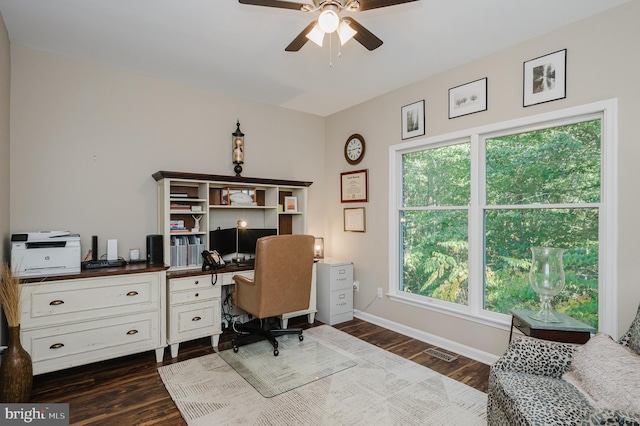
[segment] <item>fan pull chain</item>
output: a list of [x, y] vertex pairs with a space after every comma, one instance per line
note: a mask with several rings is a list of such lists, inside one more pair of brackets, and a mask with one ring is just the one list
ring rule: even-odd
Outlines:
[[330, 69], [332, 66], [332, 38], [333, 40], [332, 34], [329, 34], [329, 45], [330, 49], [329, 54], [329, 63]]

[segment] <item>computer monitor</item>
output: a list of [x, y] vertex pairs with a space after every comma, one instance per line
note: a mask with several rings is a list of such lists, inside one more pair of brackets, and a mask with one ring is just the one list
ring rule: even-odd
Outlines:
[[256, 228], [252, 229], [246, 228], [244, 229], [239, 229], [238, 236], [238, 252], [247, 255], [255, 255], [256, 247], [256, 243], [259, 238], [272, 235], [277, 235], [277, 229], [269, 228]]
[[227, 229], [218, 229], [210, 232], [210, 250], [215, 250], [222, 256], [228, 255], [236, 252], [236, 228], [229, 228]]

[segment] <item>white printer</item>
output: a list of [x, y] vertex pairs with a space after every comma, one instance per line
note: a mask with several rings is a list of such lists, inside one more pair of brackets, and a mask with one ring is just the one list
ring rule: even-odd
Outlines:
[[12, 234], [11, 239], [11, 266], [15, 275], [19, 277], [30, 277], [81, 273], [81, 257], [80, 236], [66, 231], [42, 231], [26, 233]]

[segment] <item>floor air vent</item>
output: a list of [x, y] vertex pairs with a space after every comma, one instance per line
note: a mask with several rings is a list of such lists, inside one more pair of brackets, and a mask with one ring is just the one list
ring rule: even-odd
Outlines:
[[423, 352], [427, 354], [431, 355], [439, 359], [443, 360], [447, 362], [451, 362], [457, 359], [457, 357], [440, 351], [436, 349], [432, 348], [429, 348], [423, 351]]

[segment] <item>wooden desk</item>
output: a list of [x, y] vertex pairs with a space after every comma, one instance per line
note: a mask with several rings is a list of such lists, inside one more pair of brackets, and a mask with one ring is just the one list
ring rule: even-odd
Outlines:
[[509, 342], [511, 342], [514, 326], [524, 334], [531, 337], [559, 342], [583, 344], [587, 342], [590, 338], [592, 333], [597, 332], [594, 328], [582, 322], [563, 314], [554, 312], [554, 314], [561, 322], [547, 323], [533, 319], [530, 315], [534, 314], [535, 311], [510, 309], [512, 320], [510, 332]]
[[[229, 265], [215, 271], [216, 277], [212, 277], [212, 272], [199, 270], [169, 271], [167, 275], [167, 343], [169, 343], [172, 357], [177, 357], [180, 343], [198, 338], [211, 336], [212, 348], [218, 348], [219, 337], [222, 332], [222, 304], [225, 299], [222, 293], [222, 288], [234, 285], [233, 275], [243, 275], [252, 278], [254, 273], [253, 266], [241, 266]], [[308, 322], [312, 324], [315, 320], [316, 306], [316, 267], [314, 263], [311, 287], [310, 301], [308, 309], [281, 315], [282, 327], [287, 328], [289, 318], [304, 315], [308, 315]], [[212, 286], [212, 279], [217, 284]]]

